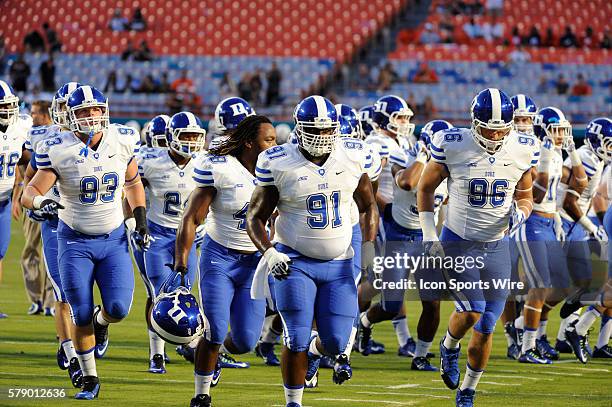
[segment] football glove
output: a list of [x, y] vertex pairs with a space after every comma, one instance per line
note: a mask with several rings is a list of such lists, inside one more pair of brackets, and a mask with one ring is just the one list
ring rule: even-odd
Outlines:
[[59, 209], [65, 209], [62, 205], [54, 200], [41, 195], [37, 195], [39, 196], [34, 197], [32, 204], [33, 204], [33, 209], [38, 210], [41, 215], [46, 216], [57, 216]]
[[560, 216], [558, 212], [554, 214], [554, 228], [556, 239], [561, 242], [564, 242], [566, 239], [566, 234], [563, 228], [563, 224]]
[[273, 275], [273, 277], [279, 280], [283, 280], [289, 277], [290, 271], [289, 265], [291, 262], [291, 260], [286, 254], [278, 252], [274, 247], [270, 247], [264, 252], [263, 256], [267, 263], [269, 272]]
[[513, 201], [511, 212], [511, 223], [512, 225], [508, 233], [510, 235], [514, 234], [519, 228], [526, 220], [525, 213], [518, 207], [518, 203], [515, 201]]
[[191, 285], [189, 279], [186, 278], [188, 271], [187, 267], [183, 266], [176, 266], [175, 268], [173, 264], [166, 264], [165, 266], [171, 269], [171, 271], [168, 275], [166, 279], [161, 285], [160, 292], [164, 293], [168, 293], [172, 292], [181, 286], [185, 287], [189, 290], [191, 290]]

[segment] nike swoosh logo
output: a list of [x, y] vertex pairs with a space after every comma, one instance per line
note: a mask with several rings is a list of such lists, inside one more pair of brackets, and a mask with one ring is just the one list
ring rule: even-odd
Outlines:
[[117, 154], [112, 154], [114, 155], [109, 155], [108, 158], [111, 158], [115, 156]]
[[510, 163], [505, 163], [502, 165], [506, 166], [510, 166], [512, 164]]
[[339, 171], [341, 172], [336, 172], [336, 175], [339, 175], [343, 173], [345, 171]]
[[68, 245], [74, 244], [78, 242], [72, 241], [68, 241], [67, 244]]
[[221, 263], [214, 261], [209, 262], [212, 264], [219, 264]]

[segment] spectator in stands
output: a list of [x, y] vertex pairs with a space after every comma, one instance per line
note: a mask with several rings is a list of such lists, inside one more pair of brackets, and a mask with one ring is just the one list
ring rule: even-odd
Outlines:
[[466, 22], [463, 26], [463, 30], [467, 36], [471, 39], [483, 38], [482, 26], [477, 23], [474, 17], [472, 17], [469, 22]]
[[263, 88], [263, 84], [261, 76], [261, 69], [257, 68], [251, 76], [250, 83], [250, 87], [252, 95], [253, 103], [258, 104], [261, 100], [261, 93]]
[[536, 88], [536, 94], [544, 94], [548, 93], [549, 89], [549, 82], [546, 76], [541, 76], [538, 84]]
[[280, 103], [280, 93], [282, 77], [282, 74], [275, 61], [274, 63], [273, 61], [270, 71], [267, 72], [267, 78], [268, 86], [266, 94], [266, 105], [269, 106]]
[[129, 22], [127, 18], [122, 16], [122, 12], [120, 8], [116, 8], [112, 17], [109, 24], [109, 28], [113, 31], [118, 31], [116, 32], [125, 31], [129, 26]]
[[6, 63], [5, 58], [6, 47], [5, 38], [4, 36], [0, 34], [0, 76], [4, 74], [5, 66]]
[[569, 84], [562, 73], [559, 75], [555, 85], [557, 94], [562, 95], [568, 94], [567, 93], [569, 89]]
[[519, 44], [508, 56], [508, 63], [511, 64], [517, 64], [524, 63], [529, 61], [531, 57], [529, 53], [524, 50], [523, 46]]
[[173, 115], [182, 111], [183, 109], [183, 101], [173, 89], [167, 94], [166, 103], [167, 109], [169, 115]]
[[542, 44], [542, 46], [546, 47], [550, 47], [555, 46], [555, 41], [553, 31], [551, 27], [548, 27], [546, 31], [546, 35], [544, 40]]
[[500, 23], [495, 16], [491, 19], [491, 23], [487, 22], [484, 23], [482, 28], [483, 36], [487, 42], [499, 43], [503, 38], [504, 33], [504, 29], [503, 24]]
[[171, 88], [168, 77], [168, 71], [167, 73], [166, 71], [162, 73], [162, 76], [159, 85], [159, 92], [162, 93], [166, 93], [170, 92]]
[[503, 0], [487, 0], [486, 3], [486, 9], [488, 14], [494, 16], [501, 16], [503, 11]]
[[371, 70], [367, 64], [361, 63], [358, 67], [358, 74], [356, 80], [356, 84], [352, 84], [351, 88], [352, 87], [358, 87], [365, 90], [373, 90], [376, 88], [376, 84], [373, 79]]
[[251, 74], [247, 72], [245, 72], [242, 77], [238, 85], [238, 95], [242, 98], [248, 101], [252, 101], [252, 91], [250, 86], [251, 80]]
[[50, 53], [48, 59], [40, 65], [39, 70], [41, 82], [42, 90], [45, 92], [55, 92], [57, 89], [55, 82], [55, 67], [52, 53]]
[[179, 78], [172, 82], [171, 89], [180, 95], [181, 94], [191, 93], [195, 91], [194, 83], [188, 76], [188, 70], [183, 69]]
[[115, 70], [111, 70], [107, 78], [106, 83], [104, 87], [104, 93], [111, 93], [115, 91], [117, 91], [117, 74]]
[[439, 79], [434, 69], [433, 69], [425, 62], [421, 62], [417, 71], [414, 75], [413, 80], [414, 83], [438, 83]]
[[588, 48], [593, 48], [595, 44], [596, 40], [594, 37], [594, 33], [592, 27], [588, 26], [585, 30], [585, 34], [582, 40], [582, 46]]
[[430, 23], [426, 23], [424, 29], [420, 35], [419, 40], [421, 44], [433, 44], [440, 43], [440, 37], [434, 28], [433, 24]]
[[540, 46], [541, 42], [541, 38], [538, 30], [536, 26], [532, 26], [531, 30], [529, 34], [525, 39], [525, 45], [533, 46], [536, 47]]
[[140, 93], [148, 93], [146, 94], [154, 93], [158, 90], [157, 86], [153, 77], [151, 74], [149, 74], [145, 76], [145, 77], [140, 84], [140, 85], [137, 91]]
[[52, 53], [61, 51], [62, 44], [60, 42], [57, 35], [56, 31], [51, 28], [48, 22], [43, 23], [43, 28], [45, 35], [48, 47], [48, 51]]
[[222, 75], [221, 79], [219, 83], [219, 92], [222, 99], [232, 96], [237, 94], [237, 88], [235, 82], [232, 80], [227, 71], [225, 71]]
[[572, 96], [587, 96], [592, 94], [592, 89], [591, 87], [586, 80], [585, 80], [583, 75], [579, 73], [577, 76], [577, 81], [572, 88], [571, 93]]
[[26, 92], [28, 87], [27, 84], [28, 78], [31, 72], [30, 67], [25, 60], [23, 53], [18, 55], [17, 60], [14, 60], [10, 68], [9, 73], [12, 85], [15, 91], [20, 92]]
[[510, 44], [516, 46], [520, 45], [522, 42], [522, 40], [520, 32], [518, 26], [514, 26], [512, 30], [511, 39]]
[[433, 102], [432, 96], [427, 95], [424, 100], [423, 103], [417, 106], [417, 113], [424, 121], [428, 121], [436, 117], [437, 110]]
[[153, 58], [153, 54], [145, 39], [140, 42], [139, 48], [134, 52], [134, 60], [137, 61], [151, 61]]
[[130, 29], [136, 31], [143, 31], [145, 30], [147, 25], [145, 20], [142, 14], [141, 8], [139, 7], [135, 9], [130, 22]]
[[611, 41], [610, 36], [608, 31], [607, 30], [600, 44], [600, 48], [605, 49], [610, 49], [611, 47]]
[[378, 81], [378, 90], [389, 90], [391, 87], [391, 85], [399, 80], [399, 76], [393, 68], [391, 63], [387, 62], [379, 72]]
[[25, 52], [41, 52], [45, 50], [45, 45], [44, 40], [42, 36], [39, 31], [35, 29], [29, 33], [24, 37], [24, 42]]
[[406, 101], [409, 107], [414, 111], [416, 111], [417, 107], [417, 103], [415, 97], [413, 93], [410, 93]]
[[121, 59], [122, 61], [126, 61], [131, 59], [134, 58], [135, 54], [136, 54], [136, 50], [134, 47], [132, 40], [128, 40], [127, 46], [126, 49], [122, 52]]
[[578, 45], [577, 39], [570, 26], [566, 26], [564, 34], [560, 39], [560, 42], [559, 40], [561, 46], [567, 48], [573, 47], [577, 47]]

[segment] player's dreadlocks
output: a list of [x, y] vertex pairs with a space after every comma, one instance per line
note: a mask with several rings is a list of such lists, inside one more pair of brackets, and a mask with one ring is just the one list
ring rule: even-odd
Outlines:
[[249, 141], [255, 141], [259, 132], [261, 125], [266, 124], [272, 124], [270, 120], [265, 116], [257, 115], [247, 117], [241, 121], [235, 129], [230, 129], [223, 131], [222, 137], [229, 137], [218, 146], [210, 150], [209, 149], [209, 154], [219, 156], [231, 155], [237, 158], [242, 153], [245, 143]]

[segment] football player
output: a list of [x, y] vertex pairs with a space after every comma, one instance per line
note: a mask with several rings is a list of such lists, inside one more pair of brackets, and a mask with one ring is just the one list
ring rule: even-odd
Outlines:
[[[206, 218], [206, 236], [203, 241], [200, 262], [200, 298], [206, 322], [205, 332], [198, 345], [195, 363], [195, 395], [191, 402], [191, 407], [211, 406], [210, 387], [217, 385], [220, 377], [219, 352], [241, 354], [252, 351], [259, 337], [265, 315], [266, 301], [259, 299], [251, 299], [250, 291], [254, 274], [261, 257], [246, 231], [246, 217], [252, 193], [257, 183], [255, 174], [258, 154], [275, 145], [276, 136], [272, 123], [265, 116], [248, 116], [236, 127], [225, 132], [227, 140], [201, 159], [195, 169], [194, 180], [197, 186], [181, 221], [176, 243], [175, 271], [184, 275], [188, 272], [187, 265], [197, 226]], [[232, 332], [227, 333], [229, 324]]]
[[[459, 388], [456, 397], [456, 406], [472, 407], [476, 388], [490, 355], [493, 332], [497, 320], [501, 314], [509, 291], [508, 286], [493, 288], [494, 281], [508, 281], [511, 276], [508, 240], [508, 219], [512, 218], [512, 228], [518, 228], [530, 214], [533, 206], [531, 167], [537, 163], [537, 139], [527, 135], [510, 135], [513, 124], [513, 106], [509, 97], [497, 88], [489, 88], [482, 91], [473, 99], [471, 107], [472, 129], [451, 129], [436, 133], [431, 143], [431, 160], [427, 165], [418, 186], [417, 198], [419, 214], [426, 250], [429, 255], [444, 258], [450, 257], [455, 265], [464, 264], [464, 271], [452, 266], [443, 271], [448, 284], [461, 283], [465, 288], [461, 290], [448, 287], [455, 301], [456, 310], [451, 315], [447, 332], [440, 344], [440, 370], [443, 381], [451, 389]], [[436, 229], [434, 212], [435, 192], [439, 184], [448, 177], [448, 214], [439, 240]], [[474, 330], [469, 344], [466, 374], [461, 387], [458, 361], [460, 354], [460, 341], [473, 326]], [[471, 258], [472, 262], [457, 263], [462, 259]]]
[[[372, 121], [376, 133], [370, 135], [365, 141], [380, 146], [379, 152], [382, 154], [388, 152], [389, 156], [394, 155], [399, 156], [406, 150], [410, 149], [415, 143], [414, 134], [415, 125], [409, 121], [415, 115], [404, 99], [394, 95], [387, 95], [378, 99], [374, 106]], [[399, 346], [398, 355], [414, 357], [416, 344], [410, 333], [405, 312], [405, 307], [402, 303], [400, 310], [392, 320]], [[383, 218], [388, 217], [387, 211], [392, 208], [386, 204], [391, 203], [393, 198], [393, 186], [394, 182], [390, 165], [384, 165], [379, 181], [379, 185], [376, 194], [379, 211], [383, 214]], [[359, 351], [364, 355], [371, 353], [370, 342], [366, 340], [368, 327], [366, 320], [362, 319], [367, 325], [360, 325], [358, 334], [360, 338], [357, 342]], [[383, 246], [386, 239], [384, 226], [381, 218], [381, 225], [379, 225], [379, 243]], [[368, 287], [367, 283], [362, 291], [365, 303], [369, 303]]]
[[[554, 107], [545, 107], [536, 112], [534, 127], [535, 135], [541, 140], [540, 157], [533, 186], [534, 209], [527, 221], [517, 229], [514, 238], [523, 262], [523, 267], [530, 289], [523, 310], [523, 328], [521, 353], [518, 359], [520, 363], [548, 364], [559, 358], [559, 354], [548, 342], [546, 332], [549, 311], [560, 301], [553, 293], [553, 289], [565, 289], [569, 286], [567, 265], [559, 237], [563, 239], [559, 220], [555, 221], [557, 210], [557, 193], [558, 185], [562, 178], [569, 180], [569, 186], [572, 190], [581, 191], [586, 187], [586, 176], [580, 157], [573, 140], [571, 126], [561, 111]], [[571, 161], [571, 169], [563, 166], [562, 149], [566, 151]]]
[[[3, 269], [3, 259], [9, 246], [11, 230], [11, 202], [17, 166], [27, 165], [30, 155], [25, 146], [29, 129], [33, 126], [31, 116], [19, 113], [19, 99], [9, 84], [0, 80], [0, 133], [1, 137], [0, 142], [1, 149], [0, 158], [1, 165], [0, 169], [0, 282], [2, 281]], [[5, 318], [7, 315], [0, 312], [0, 319]]]
[[[67, 370], [73, 386], [79, 388], [82, 384], [82, 373], [71, 336], [70, 309], [63, 290], [58, 265], [58, 250], [57, 233], [58, 219], [57, 212], [43, 214], [38, 211], [29, 211], [29, 215], [32, 219], [41, 223], [41, 234], [44, 258], [48, 276], [52, 284], [55, 300], [55, 323], [56, 331], [60, 344], [57, 354], [57, 362], [60, 369]], [[26, 146], [31, 152], [31, 158], [26, 170], [24, 178], [24, 185], [27, 185], [37, 171], [35, 152], [39, 145], [47, 140], [55, 138], [60, 132], [68, 130], [67, 116], [65, 107], [68, 95], [82, 84], [75, 82], [68, 82], [61, 87], [54, 96], [51, 106], [50, 113], [53, 125], [37, 127], [30, 130]], [[45, 195], [52, 199], [59, 200], [59, 192], [56, 184]]]
[[[608, 236], [603, 225], [597, 226], [586, 216], [596, 191], [600, 183], [604, 165], [610, 162], [612, 158], [612, 121], [608, 118], [598, 118], [591, 121], [587, 126], [584, 145], [578, 149], [588, 178], [588, 185], [582, 193], [575, 192], [569, 189], [565, 196], [562, 215], [564, 219], [567, 237], [571, 244], [568, 248], [567, 259], [571, 270], [580, 275], [573, 276], [575, 284], [579, 287], [586, 287], [584, 282], [589, 280], [591, 276], [591, 267], [590, 252], [586, 241], [587, 233], [600, 242], [607, 242]], [[565, 318], [583, 305], [590, 305], [589, 309], [581, 315], [576, 323], [567, 327], [565, 333], [566, 339], [572, 348], [576, 356], [582, 363], [586, 363], [588, 358], [587, 341], [588, 330], [606, 308], [612, 306], [610, 290], [608, 285], [594, 297], [579, 290], [577, 294], [568, 300], [561, 310], [561, 317]]]
[[[287, 144], [271, 148], [260, 154], [256, 171], [258, 184], [253, 194], [247, 216], [247, 232], [262, 254], [268, 267], [255, 275], [253, 292], [259, 298], [262, 285], [265, 291], [267, 270], [275, 277], [274, 288], [276, 303], [284, 324], [284, 344], [281, 365], [287, 407], [301, 407], [309, 354], [335, 356], [343, 353], [349, 340], [357, 310], [357, 292], [353, 276], [351, 208], [354, 199], [357, 203], [360, 211], [365, 213], [365, 230], [363, 236], [368, 252], [361, 255], [367, 259], [373, 257], [373, 247], [378, 219], [376, 204], [363, 158], [365, 146], [360, 140], [338, 139], [338, 116], [333, 104], [322, 96], [309, 96], [299, 103], [294, 112], [295, 128], [298, 144]], [[275, 246], [270, 242], [265, 225], [277, 206], [279, 214], [275, 224]], [[311, 328], [313, 319], [316, 323], [320, 341], [311, 341]], [[334, 370], [345, 368], [337, 362]]]
[[[134, 155], [137, 150], [133, 129], [121, 126], [109, 127], [108, 101], [101, 92], [91, 86], [81, 86], [69, 94], [67, 104], [69, 131], [62, 132], [40, 144], [36, 152], [36, 164], [38, 171], [24, 190], [21, 202], [25, 207], [51, 213], [59, 210], [58, 239], [58, 257], [62, 287], [70, 305], [73, 321], [73, 339], [83, 374], [83, 388], [74, 398], [91, 400], [99, 396], [100, 382], [97, 374], [94, 352], [99, 346], [106, 347], [108, 343], [108, 324], [122, 320], [127, 315], [132, 301], [134, 283], [123, 217], [120, 193], [124, 190], [136, 218], [139, 246], [144, 251], [150, 242], [146, 221], [145, 198]], [[99, 286], [103, 305], [94, 311], [93, 296], [93, 281]], [[45, 195], [61, 176], [59, 187], [61, 203]]]
[[[166, 145], [169, 147], [158, 152], [156, 156], [139, 161], [139, 171], [142, 182], [148, 194], [149, 206], [147, 213], [148, 226], [152, 240], [150, 248], [144, 255], [145, 280], [149, 299], [154, 299], [160, 294], [162, 285], [174, 271], [168, 265], [172, 265], [175, 257], [175, 245], [178, 228], [183, 215], [183, 211], [196, 184], [193, 178], [195, 165], [195, 156], [203, 150], [206, 133], [199, 118], [190, 112], [175, 113], [168, 122], [166, 132]], [[150, 352], [150, 373], [165, 373], [164, 352], [165, 342], [151, 329], [150, 314], [150, 301], [148, 301], [147, 318]], [[195, 280], [197, 265], [196, 246], [194, 245], [188, 254], [186, 284], [190, 287]], [[125, 221], [132, 224], [127, 228], [131, 231], [135, 229], [135, 220], [131, 218]]]

